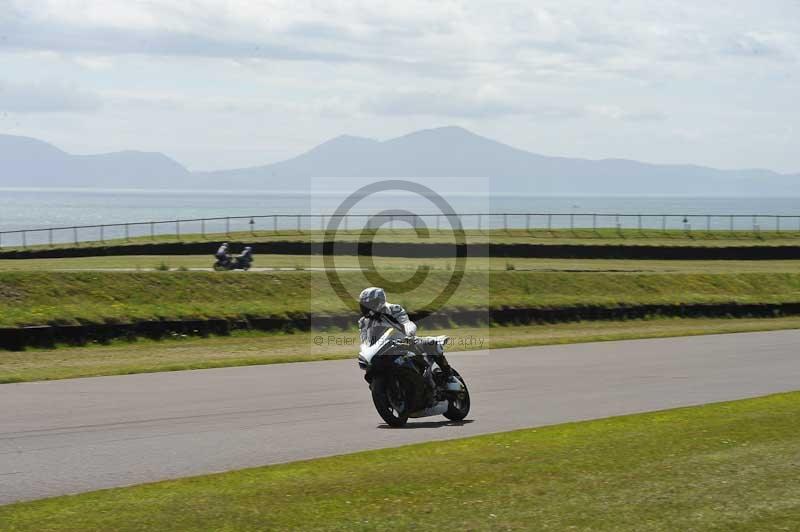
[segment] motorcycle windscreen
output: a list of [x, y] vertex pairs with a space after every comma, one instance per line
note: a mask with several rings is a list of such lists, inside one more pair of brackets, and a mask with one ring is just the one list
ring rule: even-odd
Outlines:
[[365, 342], [361, 344], [359, 356], [364, 359], [368, 363], [370, 363], [373, 357], [377, 355], [382, 351], [389, 348], [388, 342], [390, 341], [392, 335], [393, 329], [388, 329], [377, 341], [370, 345]]

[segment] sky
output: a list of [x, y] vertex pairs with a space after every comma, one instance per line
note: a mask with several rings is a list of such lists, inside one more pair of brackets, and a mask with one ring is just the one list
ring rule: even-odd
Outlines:
[[424, 128], [455, 125], [535, 153], [596, 159], [614, 157], [661, 163], [693, 163], [725, 168], [768, 168], [789, 173], [800, 173], [800, 0], [677, 1], [589, 0], [388, 2], [231, 0], [0, 0], [0, 133], [37, 137], [72, 153], [96, 153], [128, 149], [163, 152], [195, 171], [251, 166], [287, 159], [341, 133], [384, 140]]

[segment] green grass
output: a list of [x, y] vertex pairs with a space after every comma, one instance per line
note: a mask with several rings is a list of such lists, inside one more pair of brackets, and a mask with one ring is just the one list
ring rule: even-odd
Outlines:
[[[4, 383], [195, 369], [353, 358], [357, 351], [357, 334], [354, 328], [348, 331], [316, 333], [280, 333], [234, 332], [231, 336], [203, 338], [179, 337], [158, 341], [142, 339], [133, 342], [117, 341], [110, 344], [42, 350], [33, 348], [22, 352], [4, 352], [0, 357], [0, 383]], [[800, 317], [762, 319], [663, 319], [583, 322], [525, 326], [493, 327], [462, 327], [454, 329], [420, 330], [420, 334], [429, 335], [448, 334], [453, 340], [450, 351], [631, 339], [792, 329], [800, 329]], [[319, 336], [324, 344], [316, 345], [313, 340]]]
[[798, 477], [800, 392], [760, 398], [531, 429], [444, 442], [437, 442], [96, 492], [0, 507], [0, 527], [5, 531], [124, 531], [403, 530], [652, 530], [755, 531], [800, 529], [800, 485]]
[[[659, 230], [628, 228], [620, 230], [599, 227], [596, 231], [589, 228], [559, 229], [466, 230], [465, 235], [469, 243], [516, 243], [600, 245], [709, 246], [800, 245], [800, 232], [797, 227], [791, 228], [786, 227], [783, 231], [765, 230], [758, 233], [751, 231], [707, 231], [695, 225], [693, 231], [671, 230], [663, 232]], [[138, 236], [133, 232], [131, 239], [115, 239], [80, 243], [78, 247], [93, 247], [115, 245], [180, 242], [217, 242], [223, 240], [235, 242], [264, 242], [287, 241], [320, 242], [326, 238], [320, 230], [299, 232], [291, 230], [274, 232], [269, 228], [252, 232], [240, 232], [208, 234], [204, 236], [198, 233], [183, 233], [179, 236], [174, 235]], [[427, 238], [420, 238], [410, 229], [390, 230], [382, 227], [371, 239], [378, 242], [454, 242], [453, 231], [431, 229]], [[342, 231], [336, 233], [336, 241], [358, 241], [362, 231]], [[52, 245], [55, 249], [76, 247], [74, 243]], [[20, 243], [10, 247], [7, 240], [3, 250], [20, 250]], [[50, 245], [33, 245], [27, 249], [51, 249]]]
[[[713, 273], [736, 272], [800, 272], [800, 260], [646, 260], [507, 258], [469, 257], [465, 267], [472, 270], [557, 271], [601, 271], [664, 272], [698, 272]], [[208, 255], [160, 255], [150, 256], [134, 255], [130, 256], [106, 256], [54, 259], [0, 259], [0, 271], [103, 270], [107, 269], [140, 270], [156, 270], [163, 264], [173, 270], [181, 268], [209, 268], [214, 260]], [[319, 268], [324, 266], [321, 256], [277, 255], [257, 255], [254, 268], [281, 268], [298, 269]], [[395, 257], [372, 257], [377, 270], [407, 270], [416, 269], [420, 263], [419, 259]], [[454, 268], [454, 260], [446, 258], [422, 259], [432, 269], [445, 270]], [[361, 268], [359, 257], [340, 256], [335, 259], [336, 268]]]
[[[238, 318], [252, 316], [288, 316], [313, 310], [314, 314], [347, 312], [346, 306], [336, 297], [324, 272], [293, 271], [261, 274], [192, 272], [0, 272], [0, 326], [118, 322], [154, 319]], [[458, 289], [447, 304], [449, 308], [490, 308], [513, 307], [554, 308], [592, 305], [613, 306], [637, 304], [737, 303], [772, 303], [800, 301], [800, 273], [647, 273], [468, 271]], [[412, 311], [424, 308], [434, 295], [442, 292], [450, 278], [450, 272], [433, 270], [422, 285], [413, 291], [396, 295], [390, 290], [391, 299]], [[374, 283], [361, 272], [340, 272], [341, 279], [352, 298], [364, 287]], [[407, 272], [397, 271], [398, 278], [407, 277]]]

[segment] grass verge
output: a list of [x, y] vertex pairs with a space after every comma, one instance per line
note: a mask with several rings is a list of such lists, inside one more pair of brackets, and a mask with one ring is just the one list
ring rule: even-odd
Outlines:
[[800, 485], [797, 481], [800, 434], [797, 430], [800, 392], [753, 399], [546, 427], [451, 441], [416, 445], [104, 491], [0, 507], [0, 528], [7, 532], [30, 531], [238, 530], [606, 530], [718, 530], [722, 531], [797, 530], [800, 526]]
[[[214, 318], [281, 317], [312, 312], [318, 314], [350, 312], [336, 295], [324, 272], [294, 271], [253, 275], [236, 272], [221, 273], [201, 272], [0, 272], [0, 326], [129, 322], [152, 319], [195, 319]], [[800, 302], [800, 273], [683, 273], [577, 272], [467, 271], [460, 285], [446, 304], [451, 309], [524, 308], [563, 308], [587, 306], [706, 304]], [[432, 295], [444, 293], [453, 272], [429, 271], [423, 283], [413, 290], [396, 297], [389, 291], [393, 301], [412, 311], [420, 310], [430, 303]], [[375, 283], [362, 271], [344, 271], [338, 274], [352, 298], [364, 287]], [[398, 271], [400, 293], [408, 272]]]
[[[608, 272], [717, 273], [772, 272], [800, 272], [800, 260], [650, 260], [506, 258], [469, 257], [466, 262], [466, 268], [471, 270], [558, 271], [578, 272], [587, 271]], [[163, 269], [163, 265], [172, 270], [184, 268], [209, 269], [214, 259], [206, 255], [131, 255], [70, 258], [30, 259], [0, 259], [0, 271], [47, 271], [120, 269], [145, 271]], [[254, 268], [279, 268], [297, 270], [324, 267], [322, 256], [298, 255], [257, 255]], [[420, 264], [420, 259], [393, 257], [373, 257], [372, 261], [376, 270], [415, 270]], [[423, 264], [431, 270], [453, 270], [455, 260], [446, 258], [422, 259]], [[361, 268], [363, 260], [353, 256], [339, 256], [334, 260], [337, 268]]]
[[[0, 357], [0, 383], [20, 382], [85, 377], [294, 362], [354, 358], [358, 348], [355, 331], [334, 333], [310, 333], [276, 334], [235, 332], [231, 337], [179, 338], [159, 341], [143, 340], [85, 347], [3, 353]], [[453, 338], [452, 351], [630, 339], [762, 331], [800, 328], [800, 317], [761, 319], [665, 319], [570, 323], [543, 325], [503, 327], [480, 327], [419, 331], [427, 335], [447, 334]]]

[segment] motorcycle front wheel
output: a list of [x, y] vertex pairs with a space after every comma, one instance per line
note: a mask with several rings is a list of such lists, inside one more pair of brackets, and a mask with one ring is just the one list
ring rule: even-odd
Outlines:
[[408, 419], [408, 403], [406, 399], [406, 392], [402, 382], [398, 376], [378, 376], [372, 382], [371, 387], [373, 402], [378, 413], [387, 424], [392, 427], [401, 427], [405, 425]]
[[453, 397], [448, 398], [448, 410], [443, 415], [448, 419], [452, 421], [461, 421], [468, 415], [470, 408], [470, 396], [465, 382], [461, 376], [453, 369], [453, 376], [464, 386], [464, 392], [460, 393]]

